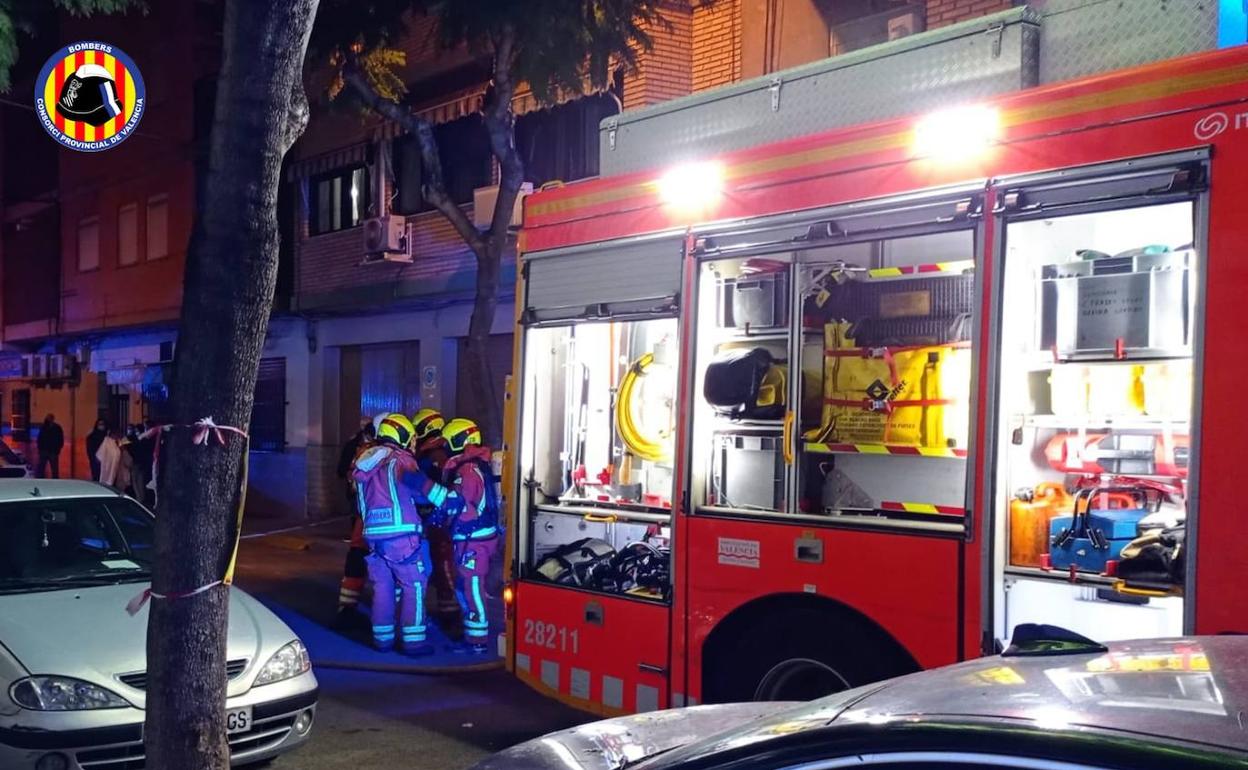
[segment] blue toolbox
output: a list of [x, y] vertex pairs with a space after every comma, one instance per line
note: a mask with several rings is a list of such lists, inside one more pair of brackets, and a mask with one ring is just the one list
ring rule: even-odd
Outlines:
[[1081, 490], [1075, 495], [1074, 515], [1053, 517], [1050, 522], [1050, 564], [1053, 569], [1068, 569], [1073, 565], [1077, 570], [1099, 574], [1105, 573], [1107, 562], [1119, 559], [1123, 547], [1137, 537], [1140, 520], [1156, 509], [1160, 499], [1155, 490], [1137, 487], [1098, 487]]

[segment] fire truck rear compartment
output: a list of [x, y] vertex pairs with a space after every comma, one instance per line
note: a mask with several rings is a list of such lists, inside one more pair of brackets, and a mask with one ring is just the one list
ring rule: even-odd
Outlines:
[[[1117, 206], [1093, 205], [1076, 197], [1041, 214], [1023, 209], [1003, 212], [1004, 241], [996, 423], [992, 534], [994, 544], [993, 637], [1002, 645], [1020, 622], [1054, 623], [1100, 640], [1173, 636], [1184, 633], [1185, 549], [1166, 545], [1185, 536], [1192, 440], [1193, 364], [1199, 260], [1198, 192], [1177, 190], [1169, 203], [1128, 195]], [[1141, 571], [1150, 554], [1171, 559], [1168, 567]]]

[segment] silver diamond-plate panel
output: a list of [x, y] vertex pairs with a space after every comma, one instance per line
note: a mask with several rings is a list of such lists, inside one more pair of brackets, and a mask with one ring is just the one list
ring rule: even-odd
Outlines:
[[1210, 0], [1030, 0], [1030, 5], [1042, 15], [1042, 38], [1040, 68], [1040, 82], [1051, 83], [1171, 58], [1217, 47], [1219, 4]]
[[524, 653], [517, 653], [516, 658], [516, 667], [520, 670], [526, 672], [531, 672], [531, 660], [529, 655]]
[[[612, 118], [604, 122], [600, 145], [601, 173], [605, 176], [658, 167], [850, 125], [886, 119], [965, 102], [979, 100], [1032, 85], [1037, 80], [1037, 16], [1029, 8], [1019, 8], [759, 78], [662, 105], [619, 115], [613, 149], [610, 135]], [[773, 78], [779, 79], [778, 109], [773, 110]]]

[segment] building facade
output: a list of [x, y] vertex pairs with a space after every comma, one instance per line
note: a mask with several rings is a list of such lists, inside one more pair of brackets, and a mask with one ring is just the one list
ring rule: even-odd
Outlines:
[[[86, 154], [57, 149], [26, 111], [3, 112], [3, 351], [0, 355], [0, 413], [8, 442], [26, 449], [43, 414], [56, 413], [73, 450], [61, 460], [65, 475], [88, 476], [84, 438], [99, 415], [119, 424], [160, 418], [173, 351], [197, 176], [213, 102], [220, 24], [213, 2], [160, 3], [145, 17], [63, 21], [60, 39], [106, 39], [125, 49], [144, 71], [150, 105], [138, 135], [105, 153]], [[341, 447], [369, 414], [431, 406], [456, 415], [480, 416], [462, 383], [462, 349], [471, 307], [475, 260], [445, 220], [420, 199], [420, 163], [411, 140], [396, 126], [321, 98], [309, 127], [289, 157], [279, 203], [282, 255], [278, 301], [264, 353], [252, 427], [253, 455], [248, 507], [255, 514], [302, 518], [345, 512], [349, 501], [335, 471]], [[603, 126], [622, 110], [640, 109], [1002, 10], [1016, 4], [1008, 0], [723, 0], [709, 5], [674, 0], [635, 69], [617, 71], [607, 92], [541, 106], [524, 90], [516, 96], [517, 140], [531, 185], [567, 183], [599, 174]], [[432, 23], [415, 18], [403, 43], [410, 105], [435, 124], [450, 192], [469, 214], [490, 209], [497, 174], [477, 112], [488, 85], [488, 62], [467, 51], [440, 51]], [[499, 393], [511, 365], [514, 259], [506, 260], [491, 352]], [[26, 99], [31, 77], [13, 93]], [[37, 60], [43, 54], [30, 45], [24, 53]]]
[[85, 19], [66, 16], [41, 38], [24, 45], [10, 96], [16, 104], [32, 104], [35, 76], [46, 57], [59, 46], [79, 40], [103, 40], [126, 51], [136, 61], [146, 86], [145, 113], [136, 134], [107, 152], [85, 153], [63, 150], [44, 134], [32, 112], [8, 104], [3, 112], [2, 271], [3, 284], [0, 412], [5, 440], [31, 457], [42, 417], [53, 413], [65, 431], [66, 447], [59, 458], [62, 476], [89, 477], [84, 439], [99, 416], [120, 427], [159, 418], [167, 402], [166, 373], [172, 358], [194, 199], [195, 165], [205, 146], [212, 102], [203, 95], [218, 66], [220, 16], [210, 3], [164, 3], [150, 8], [147, 14]]

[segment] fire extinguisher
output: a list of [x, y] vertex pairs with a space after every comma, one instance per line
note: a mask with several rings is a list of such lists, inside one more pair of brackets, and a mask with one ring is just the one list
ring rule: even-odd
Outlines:
[[1187, 476], [1190, 457], [1189, 437], [1185, 435], [1110, 433], [1089, 434], [1065, 433], [1056, 436], [1046, 445], [1045, 456], [1050, 466], [1056, 470], [1068, 473], [1093, 474], [1112, 474], [1130, 476], [1163, 476], [1183, 478]]

